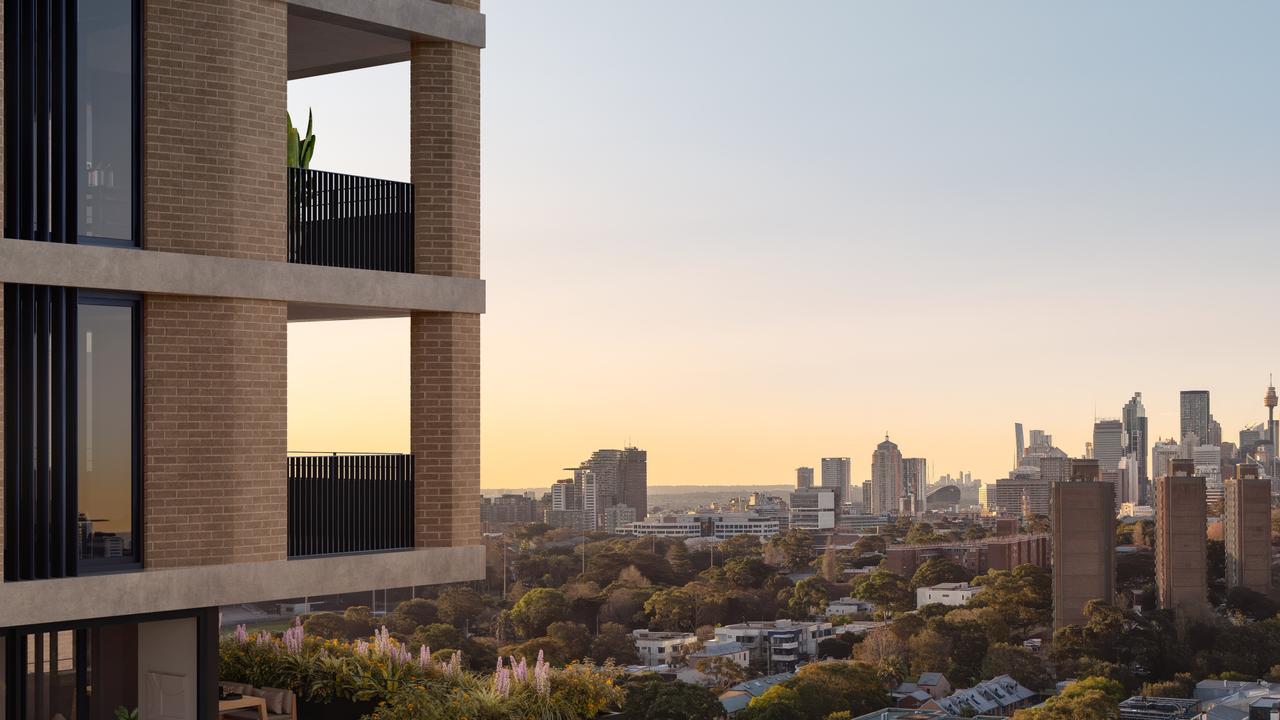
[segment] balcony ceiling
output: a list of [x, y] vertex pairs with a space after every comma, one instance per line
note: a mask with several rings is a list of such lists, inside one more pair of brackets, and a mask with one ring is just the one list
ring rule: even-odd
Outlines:
[[395, 37], [307, 16], [291, 7], [289, 16], [288, 39], [289, 80], [404, 61], [409, 60], [410, 40], [406, 37]]
[[386, 64], [408, 60], [411, 40], [443, 40], [484, 47], [485, 19], [483, 14], [456, 6], [422, 0], [290, 0], [288, 8], [288, 78], [295, 79]]

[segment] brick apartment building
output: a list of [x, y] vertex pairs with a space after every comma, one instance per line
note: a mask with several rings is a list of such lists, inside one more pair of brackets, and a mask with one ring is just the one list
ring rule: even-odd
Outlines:
[[[140, 707], [141, 719], [210, 720], [217, 716], [217, 607], [275, 599], [477, 579], [483, 575], [479, 506], [479, 318], [486, 298], [479, 265], [479, 58], [485, 27], [478, 0], [4, 0], [3, 238], [0, 242], [0, 282], [3, 286], [3, 479], [0, 685], [4, 718], [106, 719], [117, 706]], [[291, 321], [409, 317], [410, 455], [287, 456], [287, 324]], [[285, 167], [287, 80], [401, 61], [410, 62], [410, 184]]]
[[991, 570], [1011, 570], [1022, 564], [1030, 564], [1047, 569], [1050, 565], [1051, 554], [1048, 534], [1021, 534], [986, 538], [981, 540], [946, 543], [889, 546], [886, 550], [886, 568], [906, 578], [911, 578], [920, 565], [931, 559], [941, 557], [949, 559], [976, 574], [981, 574]]

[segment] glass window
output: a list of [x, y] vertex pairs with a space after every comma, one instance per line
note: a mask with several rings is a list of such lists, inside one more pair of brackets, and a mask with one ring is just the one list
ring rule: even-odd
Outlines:
[[125, 300], [82, 300], [78, 309], [78, 517], [77, 550], [81, 571], [92, 570], [93, 564], [114, 564], [136, 561], [135, 533], [136, 452], [135, 321], [136, 303]]
[[77, 3], [77, 60], [78, 194], [79, 198], [78, 231], [80, 242], [125, 245], [137, 245], [133, 227], [134, 157], [134, 104], [133, 0], [95, 0]]

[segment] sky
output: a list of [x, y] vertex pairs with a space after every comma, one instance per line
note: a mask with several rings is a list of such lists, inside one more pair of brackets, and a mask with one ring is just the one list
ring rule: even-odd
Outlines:
[[[482, 487], [546, 487], [597, 448], [634, 444], [649, 451], [649, 484], [784, 484], [825, 456], [851, 456], [855, 481], [869, 477], [872, 450], [887, 432], [907, 456], [927, 457], [934, 475], [967, 470], [988, 481], [1007, 474], [1014, 460], [1013, 422], [1046, 430], [1071, 455], [1081, 455], [1095, 417], [1117, 417], [1133, 391], [1143, 392], [1153, 438], [1177, 434], [1179, 389], [1208, 389], [1226, 440], [1261, 418], [1268, 373], [1280, 371], [1275, 284], [1280, 246], [1280, 68], [1280, 4], [1269, 2], [855, 2], [486, 0], [488, 46], [482, 53], [483, 274], [489, 286], [483, 332]], [[290, 329], [290, 445], [293, 450], [405, 451], [408, 443], [406, 320], [293, 325]], [[289, 83], [294, 120], [313, 108], [318, 139], [313, 167], [404, 180], [408, 177], [408, 67], [400, 64]]]

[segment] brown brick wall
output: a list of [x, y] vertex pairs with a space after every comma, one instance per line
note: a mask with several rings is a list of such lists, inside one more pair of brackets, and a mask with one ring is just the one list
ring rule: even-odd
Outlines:
[[287, 311], [284, 302], [153, 295], [145, 297], [143, 345], [144, 379], [144, 557], [147, 567], [168, 567], [284, 559], [286, 552]]
[[411, 318], [411, 450], [415, 457], [415, 544], [420, 547], [478, 544], [480, 540], [480, 360], [479, 315], [458, 313], [414, 313]]
[[480, 86], [479, 49], [446, 42], [418, 42], [413, 44], [411, 56], [411, 178], [415, 188], [415, 262], [417, 271], [422, 273], [478, 278], [480, 274]]
[[287, 7], [283, 0], [147, 0], [144, 5], [144, 246], [152, 249], [231, 257], [284, 260], [286, 240], [285, 132], [287, 57]]
[[[417, 546], [472, 545], [480, 541], [480, 316], [456, 313], [414, 313], [411, 318], [411, 449], [414, 454], [416, 491], [415, 536]], [[420, 273], [477, 278], [480, 274], [480, 118], [479, 49], [443, 42], [414, 42], [411, 55], [411, 178], [415, 188], [415, 269]], [[478, 10], [478, 1], [458, 2]]]
[[[4, 447], [4, 354], [4, 285], [0, 282], [0, 578], [3, 578], [4, 536], [4, 498], [5, 494]], [[0, 110], [3, 106], [3, 92], [0, 90]], [[0, 192], [0, 209], [3, 209], [3, 198]], [[0, 26], [0, 39], [4, 36]], [[0, 138], [4, 137], [1, 127], [0, 129]], [[0, 51], [0, 59], [4, 53]], [[0, 78], [4, 73], [0, 72]]]

